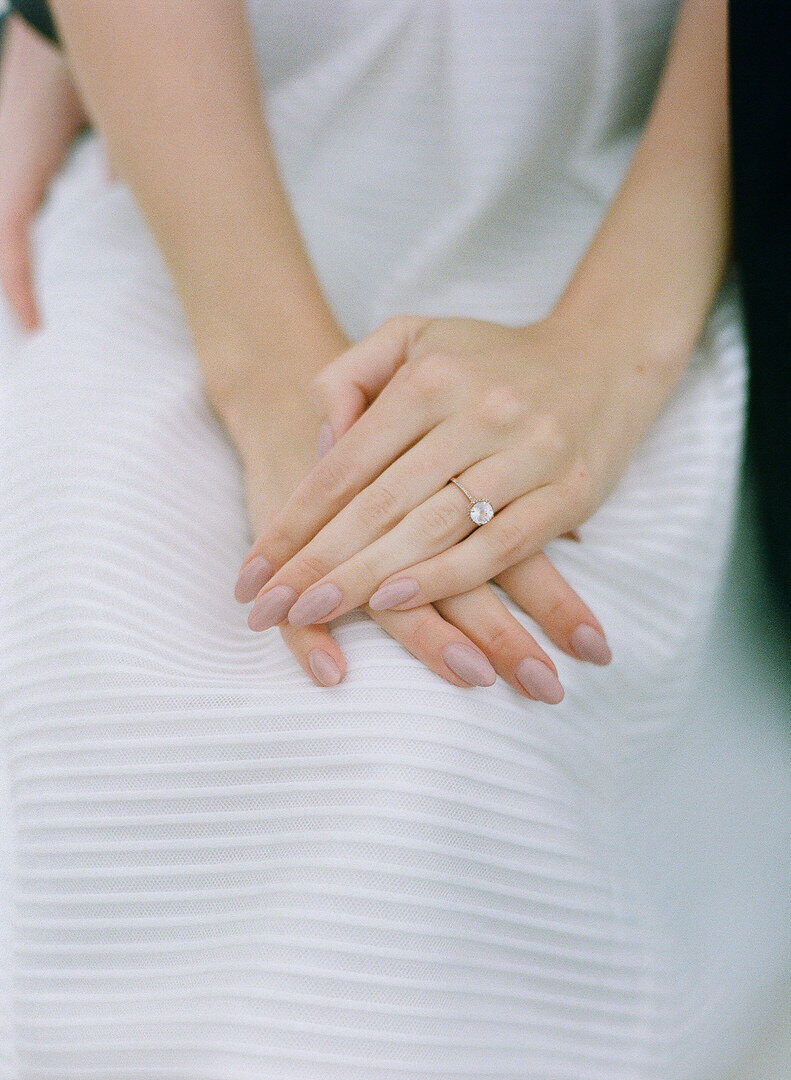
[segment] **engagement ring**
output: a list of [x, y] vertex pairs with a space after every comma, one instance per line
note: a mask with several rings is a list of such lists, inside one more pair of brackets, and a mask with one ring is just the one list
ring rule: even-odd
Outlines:
[[477, 527], [483, 525], [492, 519], [494, 515], [494, 509], [489, 501], [472, 497], [460, 483], [454, 477], [449, 481], [459, 488], [467, 498], [470, 504], [468, 509], [469, 517]]

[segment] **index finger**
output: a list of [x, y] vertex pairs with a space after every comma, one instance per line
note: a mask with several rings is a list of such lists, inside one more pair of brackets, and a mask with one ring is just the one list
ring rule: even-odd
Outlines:
[[263, 529], [243, 561], [235, 595], [240, 602], [251, 601], [269, 577], [312, 540], [329, 521], [403, 453], [417, 442], [435, 426], [438, 415], [431, 410], [414, 407], [407, 379], [390, 383], [369, 408], [317, 463]]

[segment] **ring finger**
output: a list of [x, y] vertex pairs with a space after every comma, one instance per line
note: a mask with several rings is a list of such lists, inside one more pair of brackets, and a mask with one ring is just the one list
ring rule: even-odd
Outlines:
[[[271, 584], [289, 583], [293, 602], [287, 609], [289, 621], [294, 625], [305, 625], [332, 618], [363, 604], [369, 604], [373, 610], [383, 610], [412, 601], [418, 591], [410, 577], [401, 577], [380, 590], [383, 580], [451, 549], [478, 527], [488, 530], [497, 529], [497, 518], [480, 526], [470, 516], [471, 509], [480, 509], [483, 503], [494, 514], [520, 496], [527, 482], [539, 493], [544, 489], [534, 460], [532, 481], [524, 478], [530, 475], [531, 463], [522, 461], [511, 452], [505, 452], [479, 462], [463, 473], [460, 482], [472, 496], [472, 501], [453, 483], [449, 483], [406, 516], [387, 533], [326, 574], [299, 596], [301, 579], [291, 576], [291, 566], [284, 567]], [[442, 596], [463, 592], [483, 583], [492, 575], [485, 575], [464, 589], [446, 591]], [[476, 494], [487, 491], [488, 500], [477, 500]], [[300, 555], [292, 563], [299, 567]]]
[[[414, 508], [433, 496], [446, 485], [450, 474], [468, 467], [486, 455], [490, 449], [484, 437], [472, 438], [456, 420], [440, 423], [349, 502], [301, 549], [291, 551], [292, 558], [283, 560], [276, 576], [270, 572], [268, 581], [255, 571], [262, 555], [272, 568], [285, 548], [285, 538], [262, 533], [252, 550], [258, 555], [247, 584], [241, 577], [236, 597], [242, 601], [253, 599], [265, 583], [269, 589], [284, 583], [300, 592], [382, 536]], [[253, 562], [252, 551], [245, 561], [245, 566]], [[453, 470], [447, 462], [456, 462]]]
[[[403, 612], [369, 612], [370, 616], [392, 637], [405, 647], [414, 657], [447, 682], [460, 687], [490, 686], [496, 681], [497, 671], [480, 647], [450, 620], [445, 619], [432, 605]], [[321, 686], [334, 686], [342, 680], [346, 671], [345, 659], [326, 626], [318, 625], [297, 628], [283, 622], [279, 627], [285, 643], [307, 674]], [[483, 615], [485, 606], [482, 602], [480, 606]], [[489, 589], [492, 600], [498, 602]]]
[[467, 593], [440, 601], [434, 606], [441, 615], [469, 637], [490, 659], [497, 673], [519, 692], [548, 704], [557, 704], [563, 699], [564, 692], [557, 675], [557, 670], [551, 659], [506, 607], [487, 584]]

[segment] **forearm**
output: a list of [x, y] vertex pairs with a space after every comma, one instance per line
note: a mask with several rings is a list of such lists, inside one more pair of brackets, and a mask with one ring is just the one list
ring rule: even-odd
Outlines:
[[631, 357], [647, 371], [672, 384], [683, 369], [703, 325], [727, 265], [730, 239], [730, 215], [727, 98], [727, 0], [684, 0], [655, 103], [628, 172], [602, 224], [555, 309], [554, 316], [584, 323], [593, 345], [616, 349]]
[[346, 344], [321, 292], [278, 175], [266, 133], [242, 0], [139, 0], [134, 4], [107, 4], [99, 0], [52, 0], [57, 25], [90, 116], [101, 131], [113, 161], [131, 187], [163, 253], [180, 296], [212, 401], [222, 410], [242, 393], [251, 397], [287, 376], [289, 383], [311, 374]]

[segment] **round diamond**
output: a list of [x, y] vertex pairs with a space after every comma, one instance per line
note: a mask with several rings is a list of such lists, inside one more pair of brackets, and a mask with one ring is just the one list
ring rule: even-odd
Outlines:
[[470, 507], [469, 514], [472, 521], [477, 525], [482, 525], [490, 521], [494, 515], [494, 511], [491, 503], [485, 500], [478, 500]]

